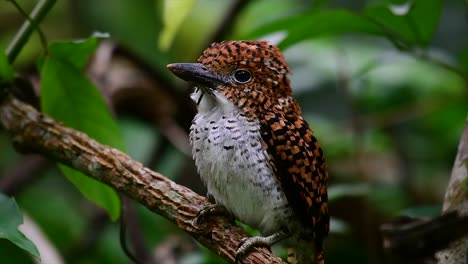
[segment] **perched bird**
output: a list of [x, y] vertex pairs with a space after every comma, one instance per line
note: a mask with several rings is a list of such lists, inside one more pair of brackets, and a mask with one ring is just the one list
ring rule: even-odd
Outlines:
[[193, 157], [202, 181], [206, 184], [209, 195], [237, 219], [246, 224], [259, 230], [264, 237], [252, 237], [244, 240], [237, 251], [238, 255], [244, 254], [254, 245], [271, 245], [281, 240], [286, 239], [302, 243], [308, 252], [306, 263], [312, 262], [313, 244], [315, 248], [315, 263], [324, 263], [323, 242], [329, 231], [329, 221], [327, 192], [328, 178], [326, 165], [321, 148], [308, 125], [301, 115], [300, 107], [293, 97], [288, 75], [289, 69], [279, 49], [265, 41], [226, 41], [219, 43], [213, 43], [199, 58], [197, 63], [179, 63], [169, 64], [168, 68], [177, 76], [193, 84], [195, 89], [190, 97], [196, 102], [198, 111], [189, 130]]

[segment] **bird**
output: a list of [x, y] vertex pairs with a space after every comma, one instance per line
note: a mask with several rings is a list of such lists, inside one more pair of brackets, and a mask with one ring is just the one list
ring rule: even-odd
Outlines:
[[280, 49], [266, 41], [256, 40], [234, 40], [214, 43], [204, 51], [195, 63], [175, 63], [167, 65], [168, 69], [178, 77], [190, 83], [195, 88], [190, 96], [197, 106], [197, 111], [190, 128], [190, 140], [193, 157], [199, 175], [207, 189], [208, 197], [215, 201], [215, 207], [221, 207], [241, 222], [258, 230], [261, 235], [243, 239], [236, 253], [236, 258], [244, 255], [255, 246], [263, 245], [270, 246], [282, 240], [291, 241], [305, 253], [291, 253], [289, 259], [303, 263], [324, 263], [324, 241], [329, 232], [328, 191], [328, 175], [327, 166], [322, 149], [308, 124], [302, 116], [300, 107], [293, 97], [289, 76], [290, 70]]

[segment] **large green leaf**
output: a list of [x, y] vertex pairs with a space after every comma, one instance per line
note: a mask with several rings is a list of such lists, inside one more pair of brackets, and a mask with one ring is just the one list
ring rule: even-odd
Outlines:
[[412, 29], [408, 23], [407, 17], [404, 15], [398, 16], [393, 13], [388, 5], [384, 4], [379, 4], [366, 9], [365, 13], [368, 18], [376, 23], [380, 24], [392, 32], [397, 34], [398, 38], [400, 38], [405, 42], [414, 43], [418, 42], [417, 38], [415, 34], [413, 34]]
[[318, 36], [347, 33], [362, 33], [374, 35], [384, 35], [384, 33], [379, 26], [367, 19], [357, 14], [344, 10], [336, 10], [314, 12], [304, 15], [293, 16], [273, 22], [257, 29], [253, 32], [244, 37], [247, 39], [256, 38], [275, 32], [286, 31], [287, 36], [278, 46], [283, 49], [300, 41]]
[[395, 5], [390, 3], [382, 3], [372, 6], [365, 10], [365, 15], [372, 20], [395, 33], [404, 40], [412, 44], [427, 45], [430, 41], [438, 23], [440, 17], [442, 6], [442, 0], [416, 0], [414, 1], [409, 1], [399, 5]]
[[443, 0], [416, 0], [410, 14], [412, 20], [416, 27], [419, 32], [419, 36], [422, 43], [420, 44], [428, 45], [438, 25], [440, 19], [442, 8]]
[[346, 33], [355, 33], [386, 36], [395, 42], [404, 42], [421, 45], [427, 45], [431, 39], [439, 20], [442, 6], [442, 0], [417, 0], [406, 2], [398, 5], [392, 4], [392, 1], [381, 2], [366, 9], [362, 15], [354, 13], [350, 11], [337, 9], [325, 11], [314, 11], [307, 14], [292, 16], [269, 23], [242, 37], [244, 39], [249, 39], [258, 38], [276, 32], [282, 32], [286, 34], [285, 38], [279, 45], [280, 48], [285, 48], [303, 40], [324, 35], [334, 35]]
[[23, 224], [23, 217], [14, 199], [8, 197], [1, 193], [0, 194], [0, 238], [7, 239], [33, 256], [39, 259], [40, 257], [38, 250], [34, 244], [22, 233], [18, 229], [19, 225]]
[[[101, 143], [109, 145], [120, 149], [124, 148], [123, 140], [119, 128], [108, 109], [106, 103], [97, 89], [82, 72], [81, 67], [85, 64], [86, 60], [93, 51], [97, 43], [94, 39], [82, 42], [68, 42], [51, 44], [49, 55], [45, 60], [41, 72], [41, 102], [43, 111], [68, 126], [84, 132]], [[65, 166], [58, 166], [62, 171], [78, 188], [85, 196], [107, 210], [113, 221], [120, 216], [120, 201], [115, 191], [111, 188], [91, 178], [86, 177], [81, 173]]]
[[49, 52], [51, 52], [55, 57], [63, 59], [67, 61], [77, 68], [82, 69], [85, 65], [88, 60], [89, 56], [94, 52], [97, 47], [98, 43], [98, 39], [94, 37], [81, 41], [67, 42], [61, 42], [51, 43], [48, 48]]

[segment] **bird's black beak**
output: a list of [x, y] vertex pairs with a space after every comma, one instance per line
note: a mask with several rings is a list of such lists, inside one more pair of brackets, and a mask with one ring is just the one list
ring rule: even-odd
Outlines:
[[214, 88], [216, 84], [222, 83], [222, 80], [215, 74], [202, 64], [200, 63], [174, 63], [167, 65], [167, 68], [180, 78], [186, 81], [191, 82], [212, 88]]

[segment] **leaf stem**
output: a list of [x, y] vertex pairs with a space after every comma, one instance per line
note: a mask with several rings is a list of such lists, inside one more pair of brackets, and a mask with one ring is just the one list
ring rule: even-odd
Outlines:
[[[16, 58], [28, 40], [33, 31], [38, 28], [38, 24], [43, 20], [53, 6], [57, 0], [40, 0], [35, 7], [31, 13], [30, 18], [31, 19], [27, 18], [10, 43], [6, 51], [9, 63], [13, 63]], [[13, 5], [17, 6], [15, 2], [13, 0]], [[45, 40], [41, 37], [41, 43]]]

